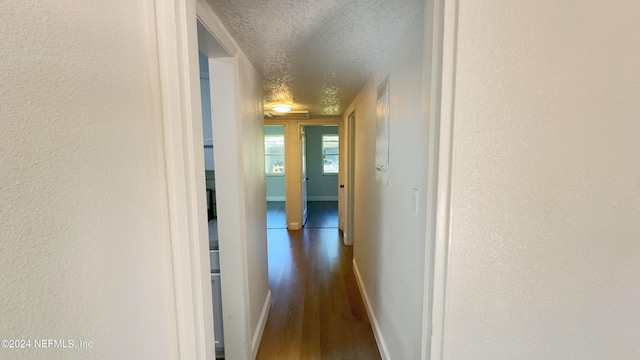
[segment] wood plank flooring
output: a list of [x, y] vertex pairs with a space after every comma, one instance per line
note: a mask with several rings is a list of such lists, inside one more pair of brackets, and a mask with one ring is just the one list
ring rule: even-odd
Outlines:
[[286, 217], [286, 211], [285, 206], [286, 202], [282, 201], [267, 201], [267, 229], [276, 228], [285, 229], [287, 228]]
[[[338, 201], [308, 201], [308, 218], [305, 227], [309, 228], [310, 227], [315, 228], [319, 227], [334, 228], [338, 227]], [[285, 207], [285, 201], [267, 201], [267, 228], [271, 229], [276, 228], [285, 229], [287, 228]]]
[[370, 324], [352, 269], [352, 247], [344, 246], [338, 228], [308, 228], [298, 231], [288, 231], [284, 229], [268, 229], [269, 278], [272, 295], [272, 305], [260, 346], [257, 359], [295, 360], [302, 359], [380, 359], [380, 357]]
[[338, 201], [310, 201], [307, 203], [308, 217], [305, 227], [310, 228], [338, 228]]

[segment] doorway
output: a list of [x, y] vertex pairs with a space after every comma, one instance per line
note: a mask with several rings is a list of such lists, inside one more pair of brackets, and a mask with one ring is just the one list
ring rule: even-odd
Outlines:
[[338, 228], [338, 222], [339, 162], [339, 129], [337, 125], [309, 125], [303, 127], [302, 132], [303, 136], [301, 145], [303, 177], [303, 201], [307, 198], [302, 210], [306, 209], [306, 219], [305, 228]]
[[[332, 129], [332, 135], [341, 136], [337, 133], [343, 128], [343, 120], [339, 118], [313, 119], [277, 119], [264, 117], [264, 125], [284, 125], [285, 153], [285, 174], [284, 178], [286, 199], [286, 229], [291, 230], [299, 230], [303, 228], [303, 199], [304, 179], [309, 178], [308, 182], [310, 201], [337, 201], [341, 203], [343, 199], [335, 194], [339, 186], [338, 181], [339, 175], [333, 174], [329, 175], [325, 174], [324, 179], [333, 177], [334, 181], [333, 187], [334, 193], [330, 196], [313, 193], [314, 188], [318, 181], [319, 177], [313, 175], [314, 168], [322, 174], [323, 160], [321, 139], [317, 141], [315, 148], [320, 160], [312, 160], [302, 161], [302, 133], [308, 129], [319, 128]], [[313, 141], [306, 138], [305, 151], [312, 151]], [[337, 161], [331, 161], [332, 164], [338, 165]], [[305, 171], [303, 171], [303, 162], [305, 166]], [[342, 211], [339, 206], [338, 213]], [[335, 158], [339, 159], [340, 155]]]
[[204, 328], [207, 352], [212, 352], [215, 358], [239, 358], [238, 352], [246, 351], [242, 346], [246, 341], [242, 336], [238, 336], [236, 330], [244, 324], [246, 293], [238, 284], [238, 274], [247, 274], [248, 270], [243, 264], [243, 259], [247, 255], [238, 248], [236, 239], [242, 239], [242, 224], [238, 222], [237, 207], [240, 202], [242, 191], [239, 176], [240, 152], [226, 149], [238, 149], [237, 139], [238, 129], [231, 124], [239, 117], [235, 107], [228, 104], [238, 104], [238, 66], [236, 60], [218, 38], [210, 31], [211, 25], [204, 25], [208, 18], [199, 16], [197, 22], [198, 53], [201, 70], [208, 68], [208, 74], [201, 74], [200, 88], [202, 93], [199, 99], [203, 118], [202, 137], [205, 154], [213, 158], [202, 160], [205, 167], [205, 185], [198, 196], [210, 196], [208, 200], [214, 202], [215, 208], [207, 212], [207, 248], [200, 253], [200, 262], [207, 265], [207, 285], [203, 287], [203, 294], [209, 291], [210, 297], [203, 299], [207, 306], [201, 316], [213, 325]]
[[285, 125], [265, 125], [264, 129], [265, 163], [267, 206], [267, 229], [283, 229], [287, 228], [286, 215], [286, 177], [285, 140]]
[[209, 5], [201, 0], [194, 2], [155, 2], [158, 68], [161, 84], [152, 90], [159, 92], [162, 101], [157, 105], [162, 116], [167, 190], [172, 269], [174, 287], [179, 358], [189, 359], [214, 359], [215, 353], [214, 318], [207, 224], [208, 220], [204, 171], [202, 124], [198, 63], [199, 49], [209, 58], [211, 89], [213, 141], [218, 151], [214, 151], [217, 222], [219, 239], [221, 284], [224, 321], [225, 358], [241, 359], [255, 356], [271, 302], [271, 292], [268, 287], [266, 237], [264, 226], [266, 211], [265, 203], [251, 205], [245, 191], [254, 191], [264, 197], [264, 179], [255, 163], [248, 167], [243, 167], [245, 158], [255, 159], [264, 153], [259, 143], [242, 142], [247, 131], [257, 138], [263, 127], [262, 111], [258, 106], [245, 109], [241, 104], [261, 102], [258, 92], [243, 92], [240, 85], [249, 85], [258, 90], [261, 83], [260, 76], [236, 45]]
[[220, 255], [218, 237], [218, 225], [216, 199], [215, 170], [212, 111], [211, 102], [211, 81], [209, 69], [209, 57], [199, 50], [199, 60], [202, 118], [202, 127], [204, 154], [204, 173], [206, 193], [207, 212], [210, 267], [210, 273], [213, 311], [214, 331], [214, 345], [216, 358], [224, 358], [224, 342], [223, 319], [220, 262]]
[[355, 120], [355, 111], [352, 111], [347, 118], [345, 126], [346, 144], [341, 147], [345, 150], [346, 156], [342, 156], [346, 161], [342, 177], [343, 184], [340, 185], [340, 188], [343, 201], [341, 203], [341, 213], [344, 218], [342, 222], [343, 226], [344, 240], [346, 245], [353, 245], [354, 241], [354, 230], [355, 176], [355, 145], [356, 141]]

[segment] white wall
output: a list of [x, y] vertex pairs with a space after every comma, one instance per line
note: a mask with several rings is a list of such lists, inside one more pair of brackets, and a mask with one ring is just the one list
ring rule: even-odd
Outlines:
[[[238, 59], [240, 78], [240, 105], [243, 171], [244, 179], [244, 206], [246, 225], [246, 262], [248, 276], [249, 320], [252, 340], [256, 338], [256, 332], [261, 321], [260, 317], [269, 291], [268, 284], [267, 246], [266, 227], [266, 201], [264, 139], [264, 118], [262, 94], [262, 77], [243, 54]], [[255, 346], [259, 346], [259, 337], [258, 342]]]
[[[417, 13], [415, 20], [386, 60], [375, 72], [358, 95], [354, 104], [344, 114], [350, 114], [355, 107], [356, 132], [354, 261], [372, 311], [383, 354], [390, 359], [420, 359], [421, 329], [422, 319], [424, 258], [426, 230], [424, 224], [426, 209], [424, 198], [427, 184], [427, 165], [426, 161], [428, 125], [422, 114], [423, 16]], [[390, 87], [390, 153], [388, 187], [375, 181], [376, 94], [377, 86], [389, 75]], [[418, 188], [422, 197], [416, 214], [411, 203], [411, 188]]]
[[640, 2], [553, 1], [532, 2], [460, 2], [454, 125], [450, 253], [444, 341], [444, 359], [640, 359], [640, 221], [640, 47]]
[[0, 190], [0, 339], [56, 339], [93, 341], [93, 349], [0, 349], [0, 359], [113, 359], [117, 358], [174, 359], [178, 357], [169, 239], [162, 128], [153, 3], [123, 0], [46, 2], [25, 0], [3, 2], [0, 20], [3, 29], [0, 33], [0, 113]]

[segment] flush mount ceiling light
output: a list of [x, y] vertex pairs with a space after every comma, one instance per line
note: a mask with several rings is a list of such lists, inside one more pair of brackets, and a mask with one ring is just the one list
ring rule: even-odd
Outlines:
[[271, 109], [277, 112], [285, 113], [291, 111], [292, 109], [292, 105], [290, 104], [274, 104]]

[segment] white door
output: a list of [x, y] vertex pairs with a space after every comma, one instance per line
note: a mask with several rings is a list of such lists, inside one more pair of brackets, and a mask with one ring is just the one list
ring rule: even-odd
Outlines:
[[306, 224], [308, 214], [307, 207], [307, 190], [308, 178], [306, 172], [306, 135], [303, 127], [301, 127], [301, 155], [302, 153], [301, 159], [302, 163], [301, 166], [302, 171], [301, 175], [302, 183], [301, 190], [302, 188], [302, 227]]
[[346, 205], [346, 219], [344, 226], [345, 240], [345, 244], [349, 245], [353, 245], [354, 241], [354, 205], [355, 183], [355, 113], [351, 113], [348, 118], [347, 123], [347, 162], [346, 167], [341, 167], [341, 169], [346, 169], [347, 174], [346, 179]]

